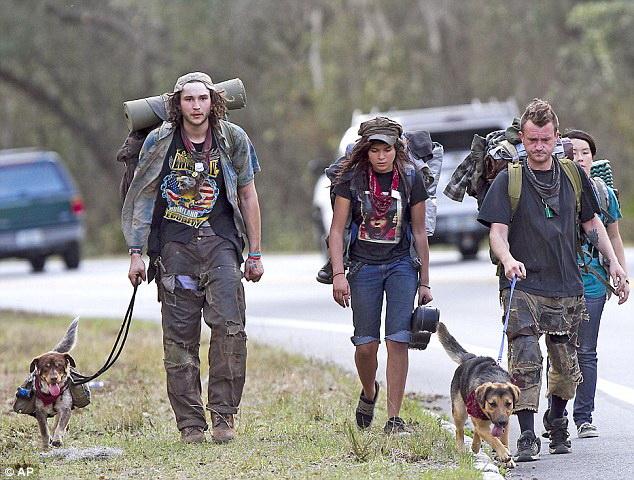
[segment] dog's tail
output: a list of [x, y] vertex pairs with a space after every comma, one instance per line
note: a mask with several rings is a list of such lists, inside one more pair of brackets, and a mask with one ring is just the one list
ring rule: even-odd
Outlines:
[[63, 337], [62, 337], [58, 343], [54, 348], [53, 351], [61, 353], [65, 353], [70, 352], [75, 345], [77, 336], [77, 331], [79, 319], [79, 316], [72, 321]]
[[448, 331], [445, 325], [441, 322], [439, 322], [437, 328], [438, 339], [451, 359], [457, 363], [460, 364], [469, 359], [477, 356], [466, 351]]

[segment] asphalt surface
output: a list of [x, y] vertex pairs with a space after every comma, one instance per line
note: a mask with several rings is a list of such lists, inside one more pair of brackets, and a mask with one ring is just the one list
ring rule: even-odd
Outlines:
[[[549, 455], [547, 441], [542, 442], [542, 454], [539, 461], [518, 466], [507, 478], [527, 480], [556, 478], [562, 480], [634, 478], [634, 457], [629, 453], [634, 435], [629, 421], [634, 413], [634, 354], [630, 341], [634, 336], [634, 299], [619, 307], [613, 300], [606, 305], [599, 340], [599, 381], [594, 418], [602, 436], [594, 439], [577, 439], [571, 420], [572, 455]], [[246, 283], [247, 307], [247, 331], [250, 340], [280, 346], [290, 351], [332, 362], [354, 372], [353, 349], [349, 339], [352, 333], [351, 311], [340, 307], [332, 300], [331, 287], [319, 284], [313, 279], [323, 260], [318, 254], [308, 255], [268, 255], [264, 257], [265, 275], [259, 284]], [[31, 274], [27, 263], [19, 261], [0, 261], [0, 307], [58, 314], [123, 318], [132, 290], [127, 278], [128, 258], [85, 260], [79, 270], [66, 272], [60, 262], [50, 260], [43, 274]], [[460, 262], [454, 252], [433, 250], [430, 273], [435, 305], [441, 309], [441, 319], [464, 347], [472, 352], [497, 358], [501, 339], [501, 313], [497, 297], [497, 284], [493, 267], [486, 258], [486, 252], [481, 252], [478, 261]], [[407, 390], [424, 395], [431, 407], [442, 408], [448, 413], [447, 395], [455, 364], [449, 359], [434, 337], [425, 351], [411, 351]], [[160, 310], [154, 285], [142, 285], [139, 289], [133, 318], [160, 321]], [[511, 449], [513, 452], [519, 431], [514, 420], [511, 427]], [[384, 382], [385, 351], [381, 348], [379, 379]], [[545, 400], [536, 419], [538, 434], [541, 429], [541, 416], [545, 407]], [[625, 254], [634, 261], [634, 249]], [[634, 271], [634, 265], [630, 262], [628, 271]]]

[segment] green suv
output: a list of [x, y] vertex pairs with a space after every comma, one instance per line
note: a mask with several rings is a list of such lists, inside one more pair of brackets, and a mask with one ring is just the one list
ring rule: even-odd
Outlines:
[[16, 257], [29, 260], [35, 273], [43, 270], [48, 256], [57, 254], [61, 255], [67, 268], [74, 269], [79, 267], [81, 255], [80, 248], [84, 235], [84, 204], [70, 175], [55, 152], [24, 149], [17, 150], [0, 150], [0, 258]]

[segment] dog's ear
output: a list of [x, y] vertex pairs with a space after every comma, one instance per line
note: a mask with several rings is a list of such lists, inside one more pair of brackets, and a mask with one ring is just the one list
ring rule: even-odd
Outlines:
[[508, 384], [509, 388], [513, 395], [514, 406], [519, 400], [520, 394], [521, 394], [521, 390], [516, 385], [509, 382]]
[[32, 361], [29, 368], [29, 372], [31, 373], [36, 369], [38, 361], [39, 361], [39, 357], [37, 357], [32, 360]]
[[481, 408], [485, 405], [487, 395], [489, 390], [494, 387], [492, 382], [486, 382], [479, 386], [475, 390], [475, 397], [476, 401]]
[[71, 355], [67, 353], [65, 353], [64, 356], [67, 362], [68, 363], [69, 363], [71, 367], [75, 367], [76, 365], [75, 361]]

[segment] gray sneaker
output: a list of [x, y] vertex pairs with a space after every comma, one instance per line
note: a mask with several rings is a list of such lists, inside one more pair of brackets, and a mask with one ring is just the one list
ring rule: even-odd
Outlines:
[[593, 438], [599, 436], [598, 428], [592, 424], [587, 422], [585, 422], [577, 427], [578, 438]]
[[541, 446], [541, 441], [536, 437], [535, 433], [529, 430], [525, 430], [520, 436], [517, 442], [517, 451], [513, 459], [517, 462], [528, 462], [538, 460]]

